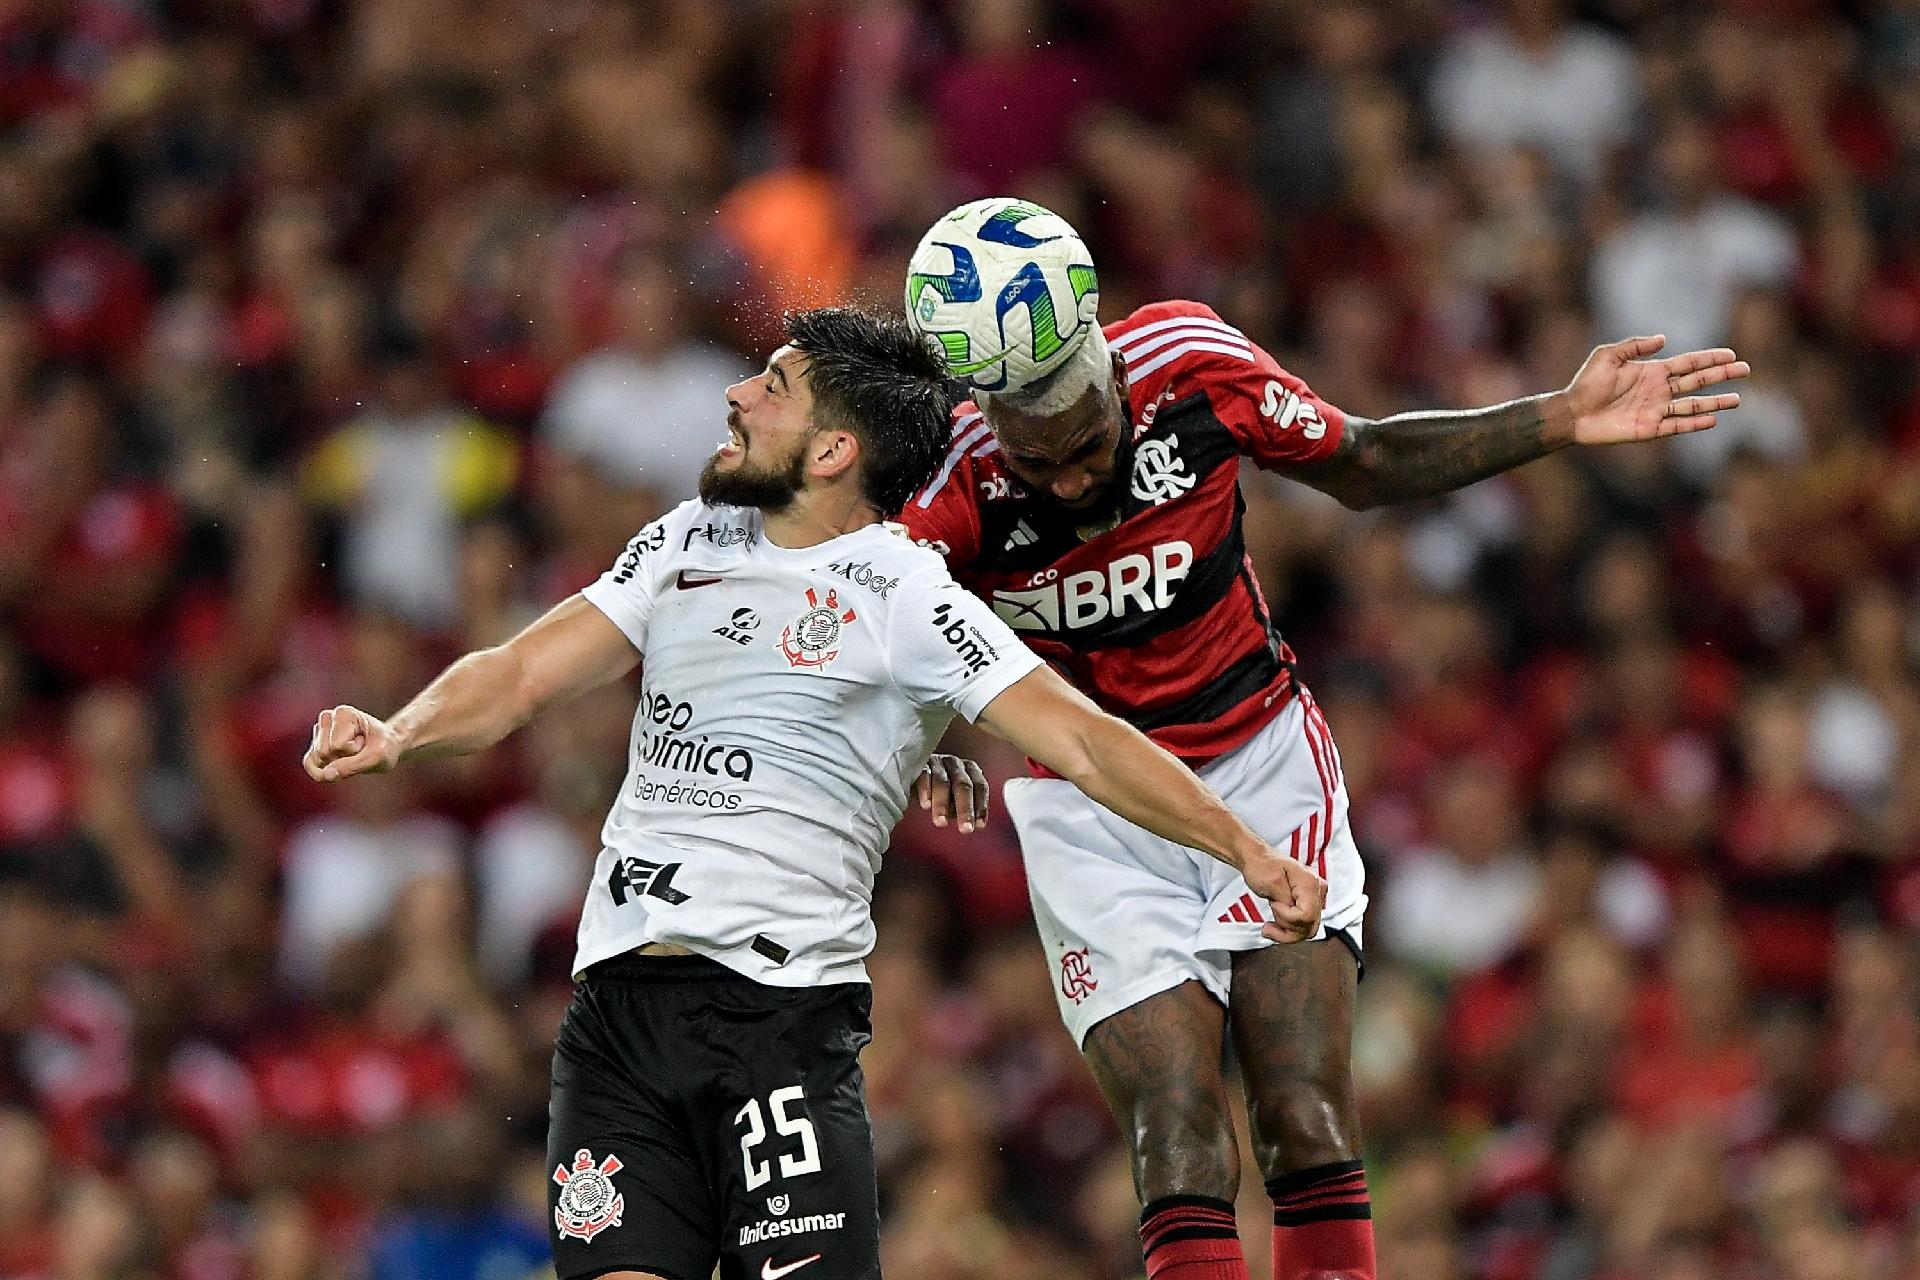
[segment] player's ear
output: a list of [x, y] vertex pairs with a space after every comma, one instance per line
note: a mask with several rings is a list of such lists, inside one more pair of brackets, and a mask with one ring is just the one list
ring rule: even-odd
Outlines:
[[1110, 356], [1114, 386], [1119, 399], [1124, 403], [1129, 386], [1124, 355], [1118, 349], [1111, 349]]
[[808, 447], [810, 469], [824, 480], [836, 477], [854, 466], [858, 461], [860, 449], [858, 438], [850, 431], [829, 428], [816, 433]]

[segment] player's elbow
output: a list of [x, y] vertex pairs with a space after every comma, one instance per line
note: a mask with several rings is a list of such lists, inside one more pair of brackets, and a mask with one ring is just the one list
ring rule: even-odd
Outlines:
[[1336, 459], [1328, 463], [1303, 470], [1296, 476], [1315, 489], [1333, 498], [1349, 510], [1366, 511], [1386, 504], [1392, 500], [1383, 487], [1380, 476], [1359, 457]]
[[1344, 467], [1330, 478], [1331, 483], [1323, 489], [1351, 511], [1369, 511], [1392, 502], [1378, 449], [1364, 448]]
[[1088, 708], [1085, 714], [1057, 720], [1042, 749], [1038, 743], [1026, 748], [1031, 756], [1049, 770], [1084, 791], [1097, 784], [1099, 773], [1099, 749], [1093, 736], [1104, 713]]
[[1126, 754], [1124, 744], [1132, 735], [1131, 729], [1123, 722], [1102, 711], [1091, 709], [1075, 727], [1069, 737], [1062, 764], [1049, 766], [1084, 791], [1099, 791], [1110, 773], [1120, 768]]
[[1354, 419], [1349, 422], [1348, 447], [1331, 459], [1319, 473], [1316, 486], [1350, 510], [1368, 511], [1395, 501], [1392, 491], [1392, 463], [1376, 423]]
[[495, 711], [501, 725], [500, 736], [504, 737], [534, 718], [549, 699], [550, 693], [542, 689], [536, 677], [536, 668], [513, 641], [477, 652], [468, 657], [484, 672], [489, 685], [501, 692]]

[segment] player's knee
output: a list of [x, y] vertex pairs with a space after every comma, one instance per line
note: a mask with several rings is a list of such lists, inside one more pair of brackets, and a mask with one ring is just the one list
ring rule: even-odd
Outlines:
[[1251, 1123], [1255, 1151], [1264, 1177], [1273, 1178], [1295, 1170], [1359, 1158], [1359, 1142], [1351, 1085], [1347, 1080], [1305, 1075], [1276, 1083], [1251, 1100]]
[[1198, 1195], [1231, 1200], [1239, 1181], [1238, 1151], [1223, 1097], [1216, 1092], [1197, 1085], [1190, 1090], [1169, 1091], [1134, 1109], [1131, 1140], [1136, 1188], [1145, 1204], [1168, 1195]]
[[1239, 1187], [1239, 1164], [1237, 1152], [1230, 1136], [1192, 1133], [1173, 1136], [1169, 1141], [1136, 1147], [1134, 1154], [1134, 1177], [1137, 1194], [1144, 1204], [1170, 1196], [1203, 1196], [1230, 1201]]

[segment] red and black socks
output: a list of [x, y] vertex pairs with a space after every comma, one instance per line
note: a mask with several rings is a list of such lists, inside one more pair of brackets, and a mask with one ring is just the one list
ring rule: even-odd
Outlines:
[[1370, 1199], [1362, 1161], [1352, 1160], [1296, 1171], [1268, 1181], [1267, 1188], [1274, 1205], [1273, 1280], [1376, 1280], [1377, 1272]]
[[1140, 1232], [1148, 1280], [1250, 1280], [1240, 1243], [1231, 1202], [1204, 1196], [1176, 1195], [1156, 1199], [1143, 1209]]

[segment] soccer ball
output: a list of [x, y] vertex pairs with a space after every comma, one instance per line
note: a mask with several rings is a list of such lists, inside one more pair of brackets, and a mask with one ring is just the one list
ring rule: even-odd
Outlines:
[[951, 374], [980, 391], [1013, 391], [1038, 380], [1063, 364], [1095, 325], [1099, 290], [1091, 256], [1084, 242], [1065, 220], [1034, 203], [998, 196], [962, 205], [936, 223], [919, 243], [909, 263], [904, 307], [912, 324], [941, 343]]

